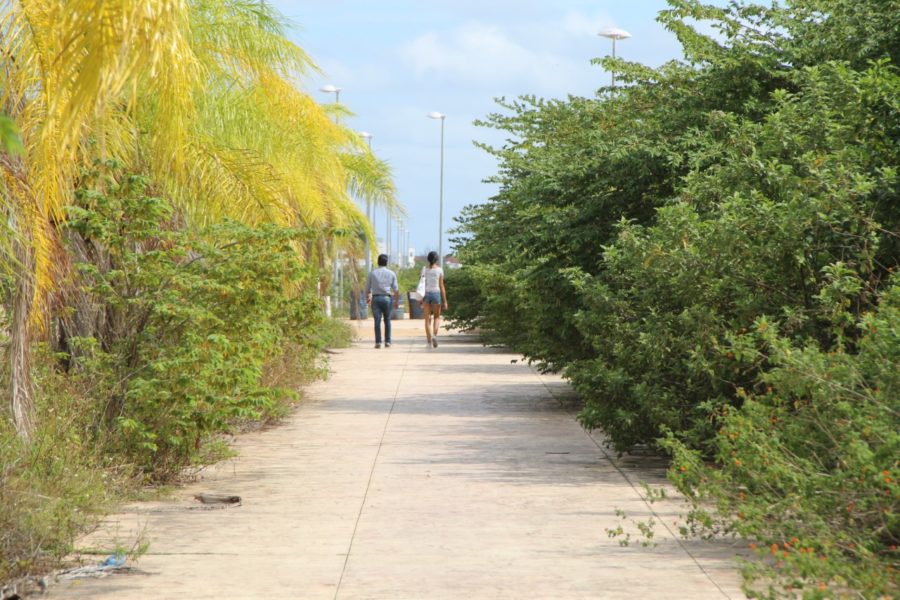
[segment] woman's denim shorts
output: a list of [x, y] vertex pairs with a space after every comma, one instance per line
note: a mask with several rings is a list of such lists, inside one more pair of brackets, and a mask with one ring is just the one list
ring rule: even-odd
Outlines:
[[438, 290], [434, 292], [426, 292], [423, 298], [422, 303], [424, 304], [441, 305], [441, 294]]

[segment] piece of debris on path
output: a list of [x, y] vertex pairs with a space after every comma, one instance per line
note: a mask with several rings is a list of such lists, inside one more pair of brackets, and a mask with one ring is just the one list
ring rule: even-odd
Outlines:
[[139, 569], [128, 566], [111, 566], [99, 564], [97, 565], [88, 565], [59, 572], [54, 576], [58, 580], [71, 580], [85, 578], [99, 578], [106, 577], [112, 574], [135, 573], [141, 572]]
[[241, 497], [236, 495], [217, 494], [209, 493], [202, 493], [194, 495], [194, 498], [203, 504], [222, 505], [228, 505], [241, 504]]
[[103, 562], [95, 564], [72, 568], [57, 572], [53, 575], [55, 580], [70, 580], [86, 578], [100, 578], [108, 576], [112, 574], [133, 573], [137, 573], [141, 572], [140, 570], [126, 565], [126, 559], [125, 554], [121, 553], [109, 555]]

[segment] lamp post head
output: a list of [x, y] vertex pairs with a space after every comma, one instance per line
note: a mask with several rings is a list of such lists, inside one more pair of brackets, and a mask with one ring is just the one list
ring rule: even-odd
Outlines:
[[433, 111], [435, 112], [430, 112], [427, 116], [432, 119], [438, 119], [442, 120], [446, 118], [446, 115], [439, 112]]
[[331, 84], [328, 84], [321, 87], [320, 91], [328, 93], [337, 93], [341, 91], [341, 88], [339, 88]]
[[621, 40], [630, 38], [631, 34], [625, 30], [613, 27], [605, 29], [598, 33], [599, 36], [615, 40]]
[[373, 136], [374, 135], [366, 131], [360, 131], [359, 134], [363, 139], [370, 140]]

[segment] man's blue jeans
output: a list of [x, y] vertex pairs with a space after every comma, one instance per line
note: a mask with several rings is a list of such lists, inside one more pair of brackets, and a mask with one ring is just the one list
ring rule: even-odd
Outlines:
[[385, 295], [378, 295], [373, 296], [371, 305], [374, 319], [375, 335], [375, 344], [382, 344], [381, 321], [383, 317], [384, 320], [384, 343], [391, 343], [391, 313], [393, 305], [392, 297]]

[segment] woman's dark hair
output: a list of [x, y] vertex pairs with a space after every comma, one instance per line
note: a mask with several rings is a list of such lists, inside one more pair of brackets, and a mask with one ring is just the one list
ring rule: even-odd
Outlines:
[[430, 251], [427, 255], [427, 260], [429, 264], [429, 265], [433, 265], [438, 262], [438, 253], [435, 251]]

